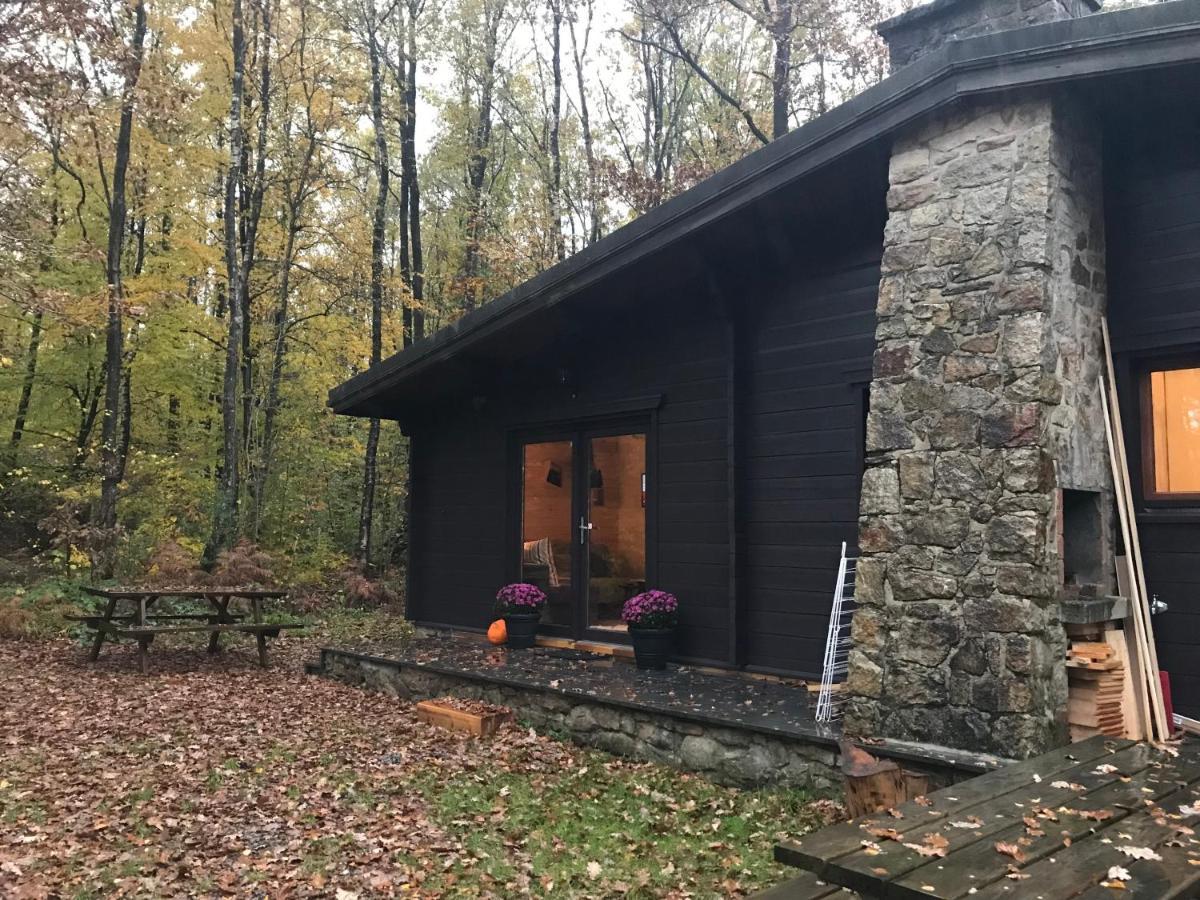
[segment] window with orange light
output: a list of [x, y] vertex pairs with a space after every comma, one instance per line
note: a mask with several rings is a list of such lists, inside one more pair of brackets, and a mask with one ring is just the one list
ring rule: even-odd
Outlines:
[[1200, 368], [1178, 368], [1163, 370], [1153, 370], [1148, 373], [1146, 426], [1146, 495], [1151, 498], [1200, 500]]

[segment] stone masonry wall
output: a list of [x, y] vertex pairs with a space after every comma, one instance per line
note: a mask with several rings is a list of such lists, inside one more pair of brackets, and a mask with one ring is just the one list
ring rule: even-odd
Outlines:
[[1090, 14], [1094, 8], [1085, 0], [933, 0], [927, 8], [920, 7], [880, 24], [878, 30], [888, 43], [891, 68], [893, 72], [936, 50], [948, 41]]
[[864, 478], [861, 499], [857, 601], [847, 692], [846, 733], [916, 740], [1025, 758], [1066, 741], [1065, 633], [1059, 619], [1058, 488], [1068, 486], [1108, 489], [1107, 457], [1096, 397], [1105, 284], [1099, 141], [1085, 115], [1064, 99], [1042, 98], [963, 107], [897, 140], [893, 148]]
[[684, 719], [584, 701], [557, 693], [490, 684], [395, 663], [379, 662], [345, 654], [323, 654], [323, 675], [394, 696], [414, 700], [451, 696], [479, 699], [512, 708], [519, 719], [545, 731], [562, 733], [577, 743], [618, 754], [700, 773], [714, 782], [743, 788], [774, 784], [801, 786], [823, 793], [835, 792], [841, 781], [836, 748], [689, 721]]

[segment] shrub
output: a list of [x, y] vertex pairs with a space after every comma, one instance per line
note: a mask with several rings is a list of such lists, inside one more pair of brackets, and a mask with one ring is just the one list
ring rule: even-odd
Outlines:
[[87, 501], [68, 499], [38, 523], [38, 528], [48, 537], [50, 546], [66, 560], [70, 569], [77, 568], [81, 553], [85, 555], [93, 571], [108, 569], [112, 564], [125, 531], [119, 524], [110, 529], [103, 528], [91, 521], [91, 508]]
[[356, 568], [349, 568], [342, 573], [344, 598], [347, 606], [368, 609], [383, 607], [395, 604], [399, 598], [384, 581], [370, 579]]
[[637, 595], [626, 601], [622, 610], [622, 619], [629, 627], [650, 629], [671, 628], [677, 624], [678, 602], [674, 595], [660, 590], [652, 590]]
[[507, 585], [501, 588], [496, 597], [496, 611], [501, 616], [514, 613], [531, 613], [540, 612], [546, 601], [546, 595], [541, 589], [534, 585], [526, 583], [517, 583]]
[[210, 581], [213, 586], [222, 587], [270, 586], [276, 582], [273, 572], [274, 563], [270, 556], [248, 539], [241, 539], [232, 547], [224, 551], [218, 556]]
[[50, 579], [28, 590], [21, 588], [10, 588], [11, 594], [0, 600], [0, 638], [13, 639], [42, 639], [81, 632], [79, 624], [68, 620], [66, 616], [95, 611], [99, 600], [82, 593], [80, 582], [63, 579]]
[[163, 587], [170, 586], [175, 587], [201, 584], [205, 576], [199, 569], [196, 555], [190, 552], [174, 539], [168, 539], [159, 543], [150, 554], [145, 566], [143, 580], [147, 585]]
[[33, 617], [32, 613], [24, 608], [19, 597], [11, 597], [0, 601], [0, 639], [23, 639], [31, 636], [31, 628]]

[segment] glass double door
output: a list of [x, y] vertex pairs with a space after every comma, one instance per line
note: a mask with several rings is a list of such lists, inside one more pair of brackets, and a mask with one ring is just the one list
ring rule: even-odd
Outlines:
[[524, 441], [521, 447], [520, 580], [538, 585], [549, 597], [542, 628], [549, 633], [570, 637], [622, 640], [626, 628], [620, 617], [624, 601], [645, 589], [647, 565], [647, 451], [645, 430], [625, 429], [570, 431]]

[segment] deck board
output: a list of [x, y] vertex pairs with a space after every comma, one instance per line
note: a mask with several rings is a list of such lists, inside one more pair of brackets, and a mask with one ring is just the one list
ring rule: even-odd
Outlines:
[[1032, 783], [1034, 774], [1044, 779], [1059, 772], [1090, 762], [1132, 745], [1129, 741], [1108, 741], [1098, 736], [1032, 760], [1024, 761], [977, 777], [948, 789], [931, 794], [921, 802], [909, 801], [898, 807], [901, 817], [878, 815], [829, 827], [797, 840], [783, 843], [776, 848], [776, 860], [823, 874], [825, 866], [837, 858], [860, 850], [863, 841], [873, 839], [866, 830], [871, 827], [890, 827], [902, 834], [921, 829], [991, 798], [1003, 795]]
[[[886, 812], [832, 827], [777, 847], [777, 859], [813, 871], [822, 881], [847, 887], [870, 897], [905, 898], [1065, 900], [1082, 895], [1094, 900], [1107, 896], [1182, 897], [1200, 894], [1200, 841], [1190, 829], [1200, 819], [1200, 741], [1189, 740], [1170, 748], [1095, 738], [928, 795], [923, 803], [911, 802], [899, 808], [900, 819]], [[1131, 876], [1123, 888], [1100, 887], [1112, 866], [1122, 866]], [[1150, 848], [1162, 859], [1140, 860], [1120, 852], [1123, 846]], [[917, 849], [941, 848], [942, 857]]]

